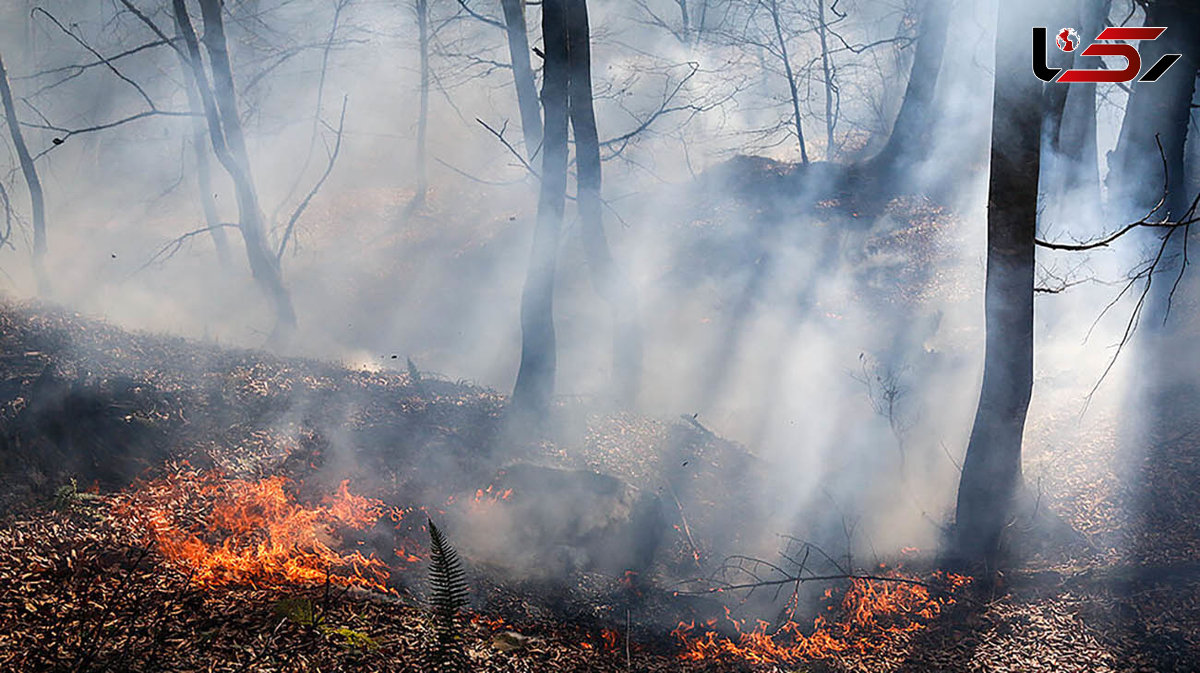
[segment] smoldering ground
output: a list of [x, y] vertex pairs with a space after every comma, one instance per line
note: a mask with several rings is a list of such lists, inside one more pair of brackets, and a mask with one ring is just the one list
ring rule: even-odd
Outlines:
[[[572, 208], [565, 225], [556, 296], [563, 421], [538, 454], [539, 442], [498, 424], [499, 398], [477, 391], [488, 403], [457, 432], [421, 437], [422, 451], [403, 457], [389, 452], [404, 434], [429, 428], [401, 423], [375, 434], [359, 422], [384, 402], [374, 396], [299, 394], [242, 421], [265, 425], [282, 445], [299, 447], [319, 436], [331, 482], [352, 473], [370, 490], [376, 464], [400, 460], [413, 501], [474, 500], [474, 493], [558, 461], [576, 473], [513, 509], [463, 515], [449, 530], [466, 549], [515, 573], [661, 565], [672, 544], [689, 545], [674, 529], [689, 515], [704, 538], [726, 542], [703, 550], [701, 564], [669, 567], [667, 581], [705, 575], [729, 553], [774, 559], [784, 534], [809, 541], [838, 558], [887, 559], [900, 547], [935, 548], [948, 515], [978, 387], [981, 363], [985, 185], [990, 101], [975, 84], [988, 78], [991, 59], [990, 7], [956, 6], [948, 46], [936, 100], [946, 129], [913, 177], [937, 197], [907, 196], [877, 210], [854, 210], [855, 196], [836, 190], [838, 166], [815, 162], [805, 176], [829, 171], [830, 181], [786, 175], [799, 155], [780, 110], [786, 87], [778, 70], [738, 49], [731, 34], [704, 44], [666, 40], [618, 3], [593, 3], [599, 124], [603, 138], [618, 138], [652, 119], [640, 135], [605, 146], [606, 218], [616, 257], [635, 281], [647, 344], [639, 411], [659, 420], [637, 438], [659, 456], [656, 475], [634, 475], [598, 461], [596, 447], [622, 424], [591, 418], [610, 411], [611, 315], [592, 289]], [[500, 30], [453, 11], [442, 20], [430, 125], [431, 187], [426, 210], [407, 214], [414, 181], [414, 20], [405, 8], [351, 2], [330, 40], [331, 8], [291, 2], [228, 8], [254, 171], [276, 239], [333, 152], [340, 101], [347, 100], [343, 148], [280, 258], [301, 326], [286, 354], [340, 361], [363, 376], [400, 377], [410, 357], [430, 390], [460, 379], [507, 391], [518, 367], [520, 297], [534, 217], [536, 180], [521, 163], [516, 108]], [[186, 336], [224, 346], [260, 347], [271, 330], [270, 313], [239, 254], [230, 269], [219, 270], [206, 233], [174, 245], [179, 235], [202, 228], [185, 119], [156, 116], [101, 132], [69, 134], [146, 108], [138, 90], [104, 67], [69, 68], [90, 58], [87, 50], [46, 18], [51, 14], [100, 53], [112, 54], [153, 37], [127, 12], [64, 1], [45, 4], [43, 15], [10, 8], [2, 49], [32, 115], [47, 122], [29, 129], [46, 184], [55, 301], [122, 326]], [[1081, 410], [1125, 326], [1120, 309], [1107, 316], [1081, 347], [1080, 325], [1090, 324], [1114, 290], [1094, 283], [1040, 300], [1037, 398], [1056, 410]], [[871, 153], [885, 133], [900, 94], [849, 53], [843, 77], [843, 161]], [[187, 108], [175, 55], [159, 48], [120, 60], [120, 69], [164, 110]], [[1143, 249], [1062, 262], [1071, 278], [1114, 279], [1144, 257]], [[856, 44], [899, 27], [904, 14], [864, 1], [847, 11]], [[11, 297], [31, 294], [27, 229], [19, 225], [13, 248], [3, 253]], [[739, 489], [720, 485], [736, 469], [725, 460], [703, 465], [708, 434], [740, 442]], [[1087, 209], [1067, 209], [1071, 216], [1043, 232], [1088, 237], [1104, 229]], [[810, 152], [821, 157], [819, 92], [809, 81]], [[900, 42], [876, 56], [903, 73], [912, 49]], [[224, 221], [233, 218], [232, 189], [218, 179], [217, 200]], [[1070, 440], [1070, 429], [1046, 430], [1044, 447]], [[1113, 138], [1118, 119], [1101, 116], [1101, 138]], [[816, 48], [808, 37], [795, 41], [801, 62]], [[640, 541], [642, 525], [662, 533], [655, 545]], [[15, 168], [5, 179], [9, 194], [21, 194]], [[1119, 368], [1107, 376], [1103, 392], [1121, 385]], [[734, 157], [751, 146], [769, 160]], [[620, 483], [580, 474], [600, 468]], [[180, 375], [204, 378], [204, 362]], [[502, 132], [512, 152], [477, 119]], [[1103, 414], [1101, 395], [1087, 413]]]

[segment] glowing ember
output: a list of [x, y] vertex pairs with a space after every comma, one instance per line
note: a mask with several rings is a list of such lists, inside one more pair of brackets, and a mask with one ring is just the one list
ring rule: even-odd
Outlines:
[[514, 491], [510, 488], [502, 490], [490, 485], [485, 489], [477, 489], [474, 498], [475, 503], [495, 502], [503, 500], [508, 500]]
[[370, 528], [385, 512], [398, 522], [398, 515], [381, 502], [349, 493], [347, 481], [315, 507], [297, 502], [285, 477], [275, 476], [256, 481], [229, 478], [217, 471], [202, 472], [185, 469], [121, 495], [113, 514], [139, 529], [167, 560], [186, 569], [196, 583], [209, 586], [236, 585], [267, 587], [328, 582], [383, 591], [389, 570], [382, 560], [356, 552], [344, 553], [336, 550], [338, 530]]
[[[738, 660], [761, 664], [791, 664], [849, 652], [864, 654], [880, 650], [895, 636], [919, 631], [955, 601], [953, 594], [970, 582], [966, 576], [937, 573], [935, 580], [946, 585], [948, 591], [935, 597], [928, 587], [919, 584], [854, 578], [837, 606], [827, 605], [826, 610], [837, 615], [836, 620], [820, 615], [815, 618], [809, 635], [805, 634], [800, 624], [789, 620], [772, 632], [767, 622], [759, 621], [748, 631], [744, 622], [727, 616], [739, 634], [735, 639], [727, 638], [710, 629], [716, 625], [716, 620], [710, 620], [698, 635], [695, 623], [682, 623], [672, 633], [682, 646], [681, 659], [691, 661], [715, 659]], [[832, 599], [833, 590], [825, 592], [826, 599]]]

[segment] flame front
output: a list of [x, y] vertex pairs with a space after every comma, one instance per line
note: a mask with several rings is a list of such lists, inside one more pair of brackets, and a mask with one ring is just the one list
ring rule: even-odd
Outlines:
[[114, 513], [120, 519], [138, 528], [167, 560], [185, 569], [196, 583], [209, 586], [234, 585], [267, 587], [328, 582], [383, 591], [390, 571], [383, 561], [356, 551], [346, 553], [336, 550], [338, 530], [363, 529], [373, 525], [388, 509], [382, 502], [352, 494], [344, 480], [336, 492], [316, 506], [302, 505], [288, 489], [289, 481], [280, 475], [253, 481], [227, 477], [219, 471], [202, 472], [186, 469], [147, 483], [119, 497]]
[[[922, 584], [873, 579], [854, 578], [838, 604], [825, 606], [828, 613], [838, 613], [835, 620], [821, 614], [814, 619], [810, 635], [806, 635], [800, 623], [789, 620], [772, 632], [767, 622], [759, 621], [747, 631], [744, 622], [726, 615], [738, 633], [735, 638], [724, 637], [712, 630], [717, 620], [710, 620], [699, 634], [695, 623], [681, 623], [672, 633], [683, 647], [679, 657], [687, 662], [720, 659], [772, 665], [791, 664], [847, 653], [865, 654], [880, 650], [896, 636], [922, 630], [947, 607], [955, 603], [954, 593], [969, 583], [970, 578], [959, 575], [938, 573], [935, 579], [945, 584], [947, 591], [935, 597], [928, 587]], [[824, 597], [831, 599], [834, 592], [827, 590]], [[888, 579], [903, 579], [897, 576]]]

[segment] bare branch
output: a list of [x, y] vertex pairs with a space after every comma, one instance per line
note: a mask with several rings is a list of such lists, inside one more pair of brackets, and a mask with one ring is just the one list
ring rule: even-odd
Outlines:
[[344, 96], [333, 148], [331, 152], [324, 172], [306, 196], [296, 208], [289, 219], [279, 246], [276, 256], [277, 261], [281, 260], [286, 249], [287, 244], [297, 222], [311, 201], [316, 195], [332, 171], [341, 148], [342, 143], [345, 117], [348, 98]]
[[134, 88], [141, 96], [152, 110], [157, 110], [156, 104], [138, 83], [121, 73], [111, 61], [103, 56], [89, 45], [81, 38], [62, 24], [56, 17], [42, 7], [35, 7], [32, 12], [33, 16], [40, 13], [46, 17], [62, 31], [99, 60], [120, 79]]

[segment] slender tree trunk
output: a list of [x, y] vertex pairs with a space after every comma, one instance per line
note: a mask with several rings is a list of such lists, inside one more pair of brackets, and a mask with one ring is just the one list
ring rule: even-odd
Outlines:
[[[1096, 110], [1097, 104], [1096, 83], [1074, 83], [1069, 85], [1063, 115], [1063, 120], [1058, 132], [1057, 143], [1060, 157], [1063, 162], [1062, 176], [1064, 193], [1073, 194], [1090, 203], [1100, 203], [1099, 167], [1096, 132]], [[1081, 8], [1081, 37], [1096, 35], [1103, 27], [1111, 5], [1111, 0], [1083, 0]], [[1076, 53], [1072, 68], [1095, 69], [1101, 67], [1101, 58], [1094, 56], [1081, 56]]]
[[[1071, 87], [1067, 85], [1043, 87], [1043, 129], [1044, 137], [1047, 142], [1043, 144], [1043, 150], [1053, 152], [1052, 157], [1059, 151], [1059, 137], [1062, 126], [1067, 99]], [[1074, 26], [1079, 25], [1080, 16], [1079, 9], [1073, 1], [1055, 5], [1045, 23], [1052, 26]], [[1066, 69], [1072, 67], [1075, 57], [1075, 53], [1069, 53], [1056, 49], [1049, 49], [1048, 65], [1053, 68]], [[1051, 167], [1044, 158], [1041, 166], [1042, 178], [1046, 178], [1046, 174]]]
[[825, 116], [827, 139], [825, 157], [826, 161], [831, 161], [835, 153], [834, 138], [834, 131], [836, 123], [833, 112], [834, 104], [835, 88], [829, 55], [827, 40], [827, 25], [826, 27], [824, 0], [817, 0], [818, 14], [818, 32], [821, 50], [823, 76], [825, 89]]
[[430, 77], [429, 64], [428, 0], [416, 0], [415, 6], [418, 26], [420, 81], [416, 159], [417, 185], [413, 203], [414, 208], [424, 206], [428, 190], [427, 139]]
[[514, 407], [524, 412], [543, 413], [548, 409], [554, 390], [556, 370], [556, 346], [553, 313], [554, 280], [560, 229], [564, 211], [567, 176], [568, 78], [568, 50], [563, 0], [543, 0], [542, 20], [545, 60], [542, 97], [544, 116], [544, 133], [540, 195], [530, 263], [522, 297], [521, 310], [522, 341], [521, 360], [512, 400]]
[[42, 186], [33, 160], [29, 152], [21, 130], [3, 60], [0, 57], [0, 101], [3, 105], [5, 116], [20, 166], [30, 194], [33, 230], [32, 266], [38, 295], [44, 297], [50, 294], [51, 288], [45, 267], [45, 257], [47, 250], [44, 198]]
[[893, 184], [908, 172], [910, 167], [927, 157], [934, 125], [931, 118], [933, 101], [940, 70], [942, 65], [949, 20], [949, 0], [925, 0], [920, 15], [915, 54], [904, 96], [890, 135], [884, 147], [870, 162], [874, 173], [887, 184]]
[[1013, 36], [1030, 34], [1030, 26], [1041, 24], [1035, 10], [1017, 11], [1001, 6], [997, 33], [987, 230], [988, 234], [985, 300], [986, 346], [982, 389], [960, 480], [953, 553], [958, 561], [973, 565], [997, 561], [1001, 534], [1009, 520], [1020, 484], [1022, 435], [1033, 383], [1033, 308], [1034, 242], [1037, 212], [1041, 110], [1041, 83], [1029, 73], [1029, 42]]
[[531, 64], [524, 4], [524, 0], [500, 0], [505, 18], [508, 45], [519, 109], [522, 122], [522, 129], [527, 157], [531, 159], [537, 154], [542, 142], [542, 123], [533, 70]]
[[635, 402], [640, 385], [642, 358], [642, 339], [636, 295], [628, 279], [616, 265], [607, 241], [603, 224], [602, 180], [600, 148], [593, 104], [590, 56], [590, 36], [586, 0], [566, 0], [566, 15], [569, 55], [569, 116], [575, 139], [579, 206], [583, 242], [593, 285], [602, 298], [610, 305], [614, 324], [613, 361], [613, 382], [618, 399], [626, 405]]
[[213, 75], [213, 88], [209, 88], [208, 78], [204, 71], [198, 43], [184, 0], [173, 0], [173, 6], [187, 49], [197, 90], [204, 108], [214, 153], [232, 178], [237, 196], [241, 231], [253, 277], [273, 304], [276, 322], [271, 341], [278, 344], [287, 338], [297, 325], [289, 291], [283, 284], [279, 266], [267, 243], [261, 212], [249, 169], [249, 163], [236, 105], [233, 82], [224, 33], [219, 0], [201, 0], [200, 4], [205, 27], [205, 43]]
[[[195, 116], [191, 119], [192, 129], [192, 142], [197, 174], [197, 183], [202, 211], [221, 267], [226, 270], [232, 269], [232, 258], [229, 248], [228, 237], [220, 221], [213, 192], [211, 170], [207, 145], [203, 106], [198, 95], [192, 70], [183, 53], [177, 51], [184, 75], [190, 112]], [[176, 20], [176, 37], [182, 40], [182, 32]]]
[[770, 0], [770, 10], [780, 49], [780, 55], [788, 82], [793, 113], [794, 125], [799, 145], [802, 164], [807, 165], [809, 162], [803, 132], [798, 89], [792, 69], [785, 39], [782, 30], [777, 0]]

